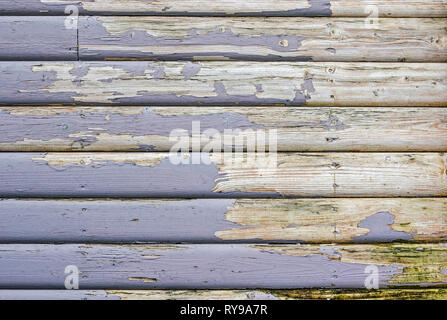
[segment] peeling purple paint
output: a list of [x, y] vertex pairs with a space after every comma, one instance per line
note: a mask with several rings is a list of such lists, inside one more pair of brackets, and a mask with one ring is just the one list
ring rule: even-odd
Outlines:
[[[122, 92], [120, 87], [105, 86], [102, 90], [110, 96], [106, 100], [92, 93], [78, 92], [78, 88], [64, 90], [58, 89], [54, 92], [51, 87], [59, 79], [54, 71], [41, 71], [32, 69], [40, 66], [40, 62], [0, 62], [0, 74], [4, 85], [0, 86], [0, 94], [2, 98], [0, 105], [44, 105], [53, 104], [104, 105], [116, 104], [125, 105], [146, 105], [150, 104], [156, 106], [203, 105], [211, 105], [232, 106], [241, 104], [250, 105], [269, 105], [273, 104], [302, 106], [310, 96], [304, 96], [303, 90], [296, 90], [294, 99], [274, 98], [259, 98], [255, 92], [243, 95], [228, 94], [222, 82], [214, 81], [216, 95], [210, 92], [209, 96], [200, 96], [170, 93], [153, 93], [148, 89], [142, 88], [130, 96]], [[145, 77], [159, 79], [160, 75], [159, 66], [151, 62], [143, 62], [128, 61], [124, 62], [74, 62], [67, 65], [74, 67], [69, 72], [76, 77], [75, 82], [78, 87], [83, 87], [90, 84], [83, 83], [79, 76], [85, 74], [85, 68], [104, 67], [118, 68], [130, 73], [134, 77], [141, 77], [143, 81]], [[177, 80], [181, 86], [194, 86], [183, 80]], [[112, 82], [109, 78], [97, 80], [99, 82]], [[205, 77], [198, 80], [212, 82], [213, 80]], [[310, 79], [306, 79], [305, 87], [310, 87]], [[119, 75], [111, 80], [123, 79]], [[79, 97], [88, 98], [84, 101]], [[225, 68], [220, 71], [225, 73]]]
[[[0, 279], [0, 288], [41, 288], [52, 289], [63, 288], [65, 276], [64, 272], [66, 265], [76, 265], [81, 273], [79, 281], [80, 289], [148, 289], [152, 288], [167, 289], [197, 289], [201, 288], [216, 289], [245, 288], [311, 288], [315, 287], [330, 288], [358, 288], [364, 286], [366, 264], [348, 263], [330, 259], [324, 254], [316, 254], [304, 256], [296, 256], [262, 251], [262, 245], [256, 248], [241, 244], [211, 245], [178, 245], [172, 248], [158, 250], [155, 245], [153, 248], [99, 245], [16, 245], [0, 245], [0, 273], [9, 275]], [[391, 266], [378, 266], [380, 277], [380, 287], [385, 288], [389, 280], [402, 272], [403, 266], [389, 265]], [[155, 282], [132, 281], [128, 278], [156, 278]], [[272, 247], [264, 246], [267, 250]]]
[[138, 151], [149, 152], [157, 151], [157, 147], [152, 145], [148, 145], [144, 144], [145, 145], [139, 144], [138, 147]]
[[[200, 122], [201, 133], [211, 128], [222, 132], [226, 129], [254, 130], [287, 127], [322, 129], [328, 131], [340, 131], [350, 127], [340, 118], [332, 115], [326, 120], [311, 122], [292, 121], [275, 124], [263, 125], [250, 121], [247, 115], [233, 112], [227, 112], [196, 115], [181, 114], [177, 115], [159, 115], [152, 107], [145, 107], [142, 112], [134, 114], [123, 114], [112, 109], [106, 111], [98, 110], [93, 112], [84, 110], [80, 108], [75, 112], [62, 112], [49, 116], [28, 114], [12, 114], [0, 109], [0, 143], [15, 142], [31, 139], [47, 141], [53, 139], [61, 139], [75, 141], [79, 140], [71, 135], [86, 132], [84, 139], [91, 143], [96, 141], [96, 135], [100, 133], [115, 134], [130, 134], [134, 136], [154, 135], [169, 136], [175, 128], [191, 131], [193, 121]], [[89, 128], [100, 128], [105, 130], [96, 131]], [[334, 108], [325, 108], [330, 111]], [[259, 84], [258, 89], [262, 89]]]
[[370, 230], [366, 235], [357, 236], [353, 238], [353, 242], [363, 243], [368, 242], [392, 242], [398, 240], [412, 240], [414, 235], [405, 232], [393, 230], [390, 226], [394, 223], [394, 215], [388, 212], [384, 211], [383, 212], [379, 212], [366, 218], [359, 223], [357, 227], [366, 228]]
[[[190, 16], [331, 16], [331, 6], [329, 0], [308, 0], [310, 7], [306, 8], [287, 10], [282, 10], [258, 11], [254, 10], [246, 12], [238, 12], [233, 14], [229, 14], [223, 11], [207, 11], [202, 9], [197, 11], [180, 11], [173, 7], [166, 6], [159, 10], [143, 10], [141, 9], [133, 11], [128, 8], [126, 12], [122, 12], [114, 10], [88, 10], [84, 8], [81, 1], [73, 1], [73, 5], [77, 6], [81, 15], [155, 15]], [[41, 0], [0, 0], [0, 15], [8, 14], [13, 15], [65, 15], [66, 4], [54, 3], [42, 3]]]
[[76, 92], [66, 92], [54, 94], [45, 94], [43, 90], [52, 84], [57, 80], [56, 76], [56, 72], [33, 72], [31, 67], [39, 65], [39, 63], [33, 62], [0, 62], [0, 73], [1, 77], [0, 94], [1, 98], [0, 105], [41, 104], [56, 104], [60, 102], [73, 103], [74, 101], [72, 96]]
[[87, 65], [80, 65], [80, 66], [69, 71], [70, 74], [76, 77], [77, 78], [73, 81], [80, 81], [82, 77], [86, 76], [88, 74], [89, 66]]
[[313, 75], [309, 75], [304, 77], [304, 81], [302, 85], [301, 86], [302, 89], [306, 99], [310, 99], [311, 97], [310, 93], [314, 93], [315, 91], [315, 89], [313, 85], [312, 80]]
[[70, 300], [120, 300], [120, 297], [117, 295], [109, 294], [104, 290], [0, 290], [0, 300], [65, 300], [63, 301]]
[[[0, 15], [65, 15], [66, 4], [56, 4], [58, 3], [48, 4], [42, 3], [42, 0], [0, 0]], [[73, 1], [73, 4], [79, 7], [82, 1], [77, 2]]]
[[[233, 112], [228, 112], [197, 115], [189, 115], [185, 114], [168, 116], [157, 114], [153, 108], [145, 107], [142, 112], [135, 114], [123, 114], [112, 109], [108, 111], [100, 111], [91, 112], [83, 111], [81, 107], [77, 112], [67, 113], [62, 112], [51, 116], [26, 114], [14, 115], [0, 109], [0, 143], [23, 141], [24, 139], [48, 141], [52, 139], [62, 139], [80, 143], [84, 147], [96, 141], [98, 134], [105, 133], [114, 135], [127, 134], [134, 136], [156, 135], [168, 136], [176, 129], [186, 130], [191, 134], [193, 122], [200, 122], [201, 133], [211, 128], [223, 133], [225, 129], [255, 130], [267, 128], [262, 125], [251, 122], [246, 115]], [[84, 132], [82, 138], [72, 136]], [[155, 146], [150, 146], [149, 151], [156, 151]], [[90, 128], [100, 128], [104, 130], [94, 130]], [[147, 150], [146, 146], [140, 146], [143, 150]]]
[[250, 226], [243, 226], [225, 219], [227, 209], [235, 205], [235, 199], [205, 199], [161, 201], [163, 200], [145, 201], [105, 200], [71, 201], [39, 200], [27, 200], [3, 199], [0, 208], [0, 243], [49, 243], [53, 242], [76, 243], [88, 242], [95, 243], [180, 242], [224, 242], [215, 236], [215, 232], [230, 229], [246, 228]]
[[[13, 157], [7, 153], [0, 153], [0, 197], [46, 197], [50, 195], [55, 198], [66, 197], [111, 197], [196, 198], [268, 197], [268, 198], [281, 196], [274, 192], [213, 192], [217, 178], [225, 179], [225, 175], [219, 174], [218, 169], [214, 164], [183, 164], [175, 165], [171, 163], [169, 157], [164, 159], [158, 164], [152, 167], [135, 165], [134, 163], [120, 163], [108, 161], [86, 165], [79, 165], [75, 164], [55, 167], [42, 160], [31, 160], [35, 158], [43, 158], [45, 153], [14, 153]], [[16, 178], [20, 171], [20, 179]], [[204, 153], [202, 156], [207, 157]]]
[[97, 141], [98, 140], [94, 137], [88, 136], [85, 136], [81, 137], [71, 138], [72, 141], [73, 139], [73, 142], [71, 146], [73, 150], [81, 150], [89, 146], [93, 143]]
[[[305, 37], [298, 36], [261, 34], [253, 36], [246, 36], [233, 33], [229, 27], [223, 30], [216, 28], [205, 34], [199, 34], [192, 28], [187, 36], [174, 38], [170, 37], [153, 36], [142, 30], [131, 30], [115, 35], [108, 33], [99, 18], [95, 17], [87, 17], [80, 20], [80, 44], [83, 48], [80, 49], [80, 54], [81, 60], [87, 59], [92, 60], [103, 60], [107, 58], [119, 58], [123, 57], [144, 58], [155, 58], [172, 60], [189, 59], [195, 56], [220, 56], [232, 59], [261, 60], [281, 60], [310, 61], [311, 57], [300, 54], [298, 49]], [[194, 52], [194, 49], [188, 53], [159, 54], [152, 52], [142, 52], [131, 48], [134, 46], [174, 47], [179, 46], [185, 46], [192, 47], [196, 45], [199, 46], [207, 45], [212, 46], [216, 45], [241, 47], [264, 47], [278, 52], [278, 54], [272, 54], [264, 55], [253, 53], [238, 53], [233, 51], [225, 52]], [[102, 50], [94, 49], [89, 49], [88, 46], [103, 45], [109, 45], [107, 44], [125, 46], [129, 49], [125, 50], [106, 49]], [[283, 57], [280, 52], [295, 52], [297, 56], [291, 57]], [[286, 42], [288, 45], [281, 45]]]
[[[257, 238], [238, 240], [224, 240], [215, 236], [215, 232], [255, 227], [255, 225], [242, 225], [226, 219], [226, 212], [236, 203], [236, 199], [213, 199], [171, 200], [167, 201], [159, 200], [148, 201], [138, 200], [76, 200], [66, 201], [34, 199], [21, 200], [17, 199], [1, 199], [0, 212], [0, 243], [80, 243], [84, 242], [95, 243], [140, 243], [154, 242], [177, 243], [216, 243], [223, 242], [264, 243], [264, 240]], [[279, 238], [268, 241], [272, 243], [304, 243], [301, 239], [285, 240]], [[329, 249], [322, 248], [321, 253], [329, 253]], [[297, 228], [294, 224], [287, 228]]]
[[310, 4], [310, 8], [297, 9], [284, 11], [280, 13], [273, 11], [263, 11], [260, 15], [275, 16], [277, 14], [280, 16], [292, 16], [315, 17], [329, 17], [332, 15], [331, 6], [330, 0], [308, 0], [309, 4]]
[[190, 62], [188, 61], [185, 65], [182, 71], [183, 76], [184, 74], [184, 79], [187, 80], [191, 79], [193, 77], [198, 74], [201, 69], [201, 65], [200, 63], [196, 63]]
[[[163, 106], [174, 106], [183, 105], [192, 106], [198, 104], [202, 106], [213, 106], [254, 105], [265, 106], [274, 104], [285, 105], [295, 105], [293, 106], [303, 105], [306, 101], [300, 90], [297, 90], [294, 100], [267, 98], [258, 98], [255, 94], [245, 95], [230, 95], [223, 91], [218, 92], [218, 97], [197, 97], [189, 95], [161, 94], [150, 94], [142, 93], [138, 96], [134, 97], [118, 97], [111, 100], [115, 103], [122, 105], [144, 105], [149, 104]], [[102, 103], [96, 103], [99, 105], [106, 105]]]
[[22, 17], [1, 17], [0, 22], [0, 60], [66, 60], [77, 60], [77, 34], [75, 29], [69, 29], [64, 26], [65, 17], [47, 17], [43, 19], [39, 17]]
[[165, 72], [163, 67], [159, 67], [154, 71], [153, 76], [156, 79], [164, 79], [166, 76]]
[[[109, 34], [97, 17], [81, 18], [80, 25], [80, 43], [83, 47], [80, 51], [81, 60], [85, 58], [91, 60], [111, 58], [128, 57], [141, 58], [148, 57], [172, 60], [189, 59], [195, 56], [220, 56], [232, 59], [263, 60], [280, 60], [309, 61], [312, 57], [300, 55], [298, 49], [305, 37], [282, 35], [266, 35], [246, 36], [235, 34], [228, 28], [223, 31], [218, 28], [211, 30], [206, 34], [198, 34], [193, 28], [187, 36], [178, 38], [153, 36], [142, 30], [137, 30], [127, 31], [118, 35]], [[211, 46], [216, 45], [242, 47], [262, 47], [269, 48], [279, 53], [277, 54], [269, 54], [265, 56], [254, 53], [250, 54], [233, 52], [194, 52], [194, 49], [188, 53], [159, 54], [152, 52], [143, 52], [131, 49], [134, 46], [152, 46], [157, 47], [196, 46], [200, 46], [207, 45]], [[119, 45], [128, 47], [128, 50], [100, 50], [87, 48], [90, 45], [102, 45], [107, 44]], [[296, 57], [285, 57], [281, 56], [280, 52], [296, 52]], [[287, 43], [287, 45], [281, 45], [281, 43]]]
[[110, 51], [81, 48], [80, 53], [82, 56], [81, 61], [100, 61], [112, 59], [119, 59], [124, 57], [128, 59], [153, 59], [163, 61], [194, 60], [201, 60], [196, 58], [203, 57], [205, 61], [207, 57], [221, 57], [227, 60], [264, 61], [264, 62], [273, 61], [280, 61], [303, 62], [312, 61], [313, 57], [305, 55], [298, 55], [291, 57], [282, 56], [274, 54], [270, 54], [264, 55], [232, 53], [216, 51], [202, 52], [180, 53], [157, 55], [136, 50], [112, 50]]
[[[119, 300], [123, 299], [121, 295], [117, 293], [111, 293], [104, 290], [0, 290], [0, 300]], [[280, 300], [275, 295], [257, 290], [255, 291], [246, 291], [240, 292], [245, 295], [244, 300]], [[169, 298], [171, 299], [182, 298], [181, 295], [176, 298], [175, 294]], [[149, 298], [152, 292], [146, 292], [146, 293]], [[157, 292], [155, 292], [153, 297], [157, 297]], [[124, 298], [126, 295], [124, 292], [123, 294]]]

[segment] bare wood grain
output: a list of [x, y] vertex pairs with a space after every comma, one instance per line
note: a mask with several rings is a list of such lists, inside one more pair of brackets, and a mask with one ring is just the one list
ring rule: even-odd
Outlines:
[[414, 19], [382, 18], [373, 29], [368, 27], [364, 18], [259, 18], [252, 17], [240, 18], [210, 18], [144, 17], [112, 16], [114, 17], [82, 17], [79, 22], [80, 60], [158, 59], [163, 60], [224, 60], [231, 59], [258, 60], [323, 61], [424, 62], [447, 62], [447, 19]]
[[0, 299], [3, 300], [261, 300], [371, 300], [447, 300], [447, 289], [427, 288], [425, 289], [389, 289], [377, 290], [355, 289], [310, 289], [288, 290], [264, 290], [260, 289], [254, 290], [0, 290]]
[[379, 288], [416, 287], [444, 287], [447, 283], [446, 267], [447, 247], [443, 244], [435, 244], [327, 245], [250, 245], [246, 244], [180, 245], [97, 245], [71, 244], [53, 245], [31, 244], [0, 244], [0, 274], [6, 275], [0, 278], [0, 288], [33, 289], [64, 289], [66, 265], [76, 266], [80, 273], [79, 282], [79, 289], [239, 289], [260, 288], [283, 289], [306, 288], [364, 288], [366, 278], [370, 273], [365, 271], [367, 266], [376, 266], [379, 277]]
[[320, 243], [368, 243], [401, 241], [416, 242], [432, 242], [443, 241], [447, 236], [447, 200], [442, 198], [402, 199], [397, 198], [377, 199], [237, 199], [149, 200], [73, 199], [55, 200], [33, 199], [0, 199], [0, 243], [98, 243], [187, 242], [191, 243], [246, 242], [262, 243], [266, 241]]
[[[272, 300], [443, 300], [447, 299], [447, 290], [441, 289], [426, 288], [424, 289], [389, 289], [377, 290], [355, 289], [310, 289], [288, 290], [132, 290], [105, 290], [107, 298], [114, 299], [118, 296], [120, 300], [161, 300], [165, 299], [174, 300]], [[95, 297], [101, 297], [103, 292], [95, 292], [91, 294]], [[22, 295], [26, 297], [33, 294], [30, 292], [26, 292]]]
[[447, 196], [446, 155], [433, 153], [270, 153], [263, 154], [221, 153], [23, 153], [0, 153], [0, 196], [5, 197], [177, 197], [185, 198], [206, 197], [240, 198], [251, 197], [382, 197], [430, 197]]
[[[185, 137], [189, 136], [193, 144], [186, 150], [201, 150], [210, 144], [214, 144], [216, 150], [224, 150], [225, 146], [235, 150], [248, 150], [249, 141], [256, 140], [257, 133], [267, 136], [276, 132], [277, 151], [447, 151], [447, 108], [376, 108], [358, 107], [354, 108], [326, 107], [206, 107], [41, 107], [32, 107], [0, 107], [0, 151], [168, 151], [175, 146], [180, 136]], [[214, 130], [214, 136], [209, 131]]]
[[189, 61], [183, 62], [159, 62], [128, 61], [124, 62], [0, 62], [0, 105], [31, 104], [130, 105], [233, 105], [358, 106], [447, 106], [447, 64], [439, 63], [338, 63], [272, 62], [234, 62], [218, 61], [193, 63]]
[[80, 14], [86, 14], [161, 15], [200, 16], [215, 15], [269, 16], [353, 16], [362, 17], [370, 15], [369, 6], [376, 6], [378, 10], [378, 15], [382, 17], [438, 17], [447, 16], [446, 2], [442, 0], [407, 1], [403, 0], [274, 0], [253, 0], [249, 1], [223, 0], [216, 1], [208, 0], [163, 0], [157, 1], [135, 0], [93, 0], [89, 1], [69, 0], [0, 0], [0, 14], [11, 14], [32, 15], [43, 14], [64, 15], [67, 4], [77, 6]]

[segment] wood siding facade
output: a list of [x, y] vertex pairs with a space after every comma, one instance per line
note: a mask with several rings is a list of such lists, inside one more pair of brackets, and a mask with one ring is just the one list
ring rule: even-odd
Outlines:
[[[447, 299], [447, 20], [446, 0], [259, 0], [247, 1], [225, 0], [98, 0], [84, 1], [50, 0], [0, 0], [0, 299], [134, 300], [189, 299], [275, 300], [310, 299]], [[76, 266], [80, 290], [66, 290], [66, 268]], [[378, 290], [368, 290], [365, 283], [370, 266], [378, 270]]]

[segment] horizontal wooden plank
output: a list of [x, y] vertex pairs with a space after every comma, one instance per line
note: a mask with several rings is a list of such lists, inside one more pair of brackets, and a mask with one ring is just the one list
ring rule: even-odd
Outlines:
[[176, 60], [216, 60], [237, 59], [270, 61], [275, 60], [306, 61], [338, 61], [443, 62], [447, 61], [447, 19], [381, 18], [375, 29], [365, 27], [365, 18], [264, 18], [249, 17], [243, 18], [211, 18], [143, 17], [114, 16], [112, 17], [82, 17], [79, 22], [79, 43], [81, 60], [145, 59]]
[[192, 242], [196, 243], [237, 242], [253, 242], [258, 243], [267, 241], [319, 243], [367, 243], [401, 241], [433, 242], [442, 241], [447, 237], [447, 199], [441, 198], [404, 199], [400, 198], [372, 199], [225, 199], [160, 200], [84, 200], [2, 199], [0, 209], [0, 243], [80, 243], [87, 242], [91, 243]]
[[0, 105], [21, 104], [73, 104], [90, 105], [94, 104], [137, 105], [258, 105], [361, 106], [447, 106], [447, 63], [366, 63], [247, 62], [206, 61], [195, 63], [189, 61], [181, 62], [157, 62], [127, 61], [125, 62], [0, 62]]
[[67, 5], [75, 5], [81, 14], [166, 15], [179, 15], [183, 16], [192, 15], [227, 15], [260, 16], [368, 16], [371, 12], [370, 6], [377, 6], [377, 15], [389, 17], [405, 17], [409, 16], [422, 17], [438, 17], [447, 16], [447, 6], [444, 0], [426, 0], [422, 1], [408, 0], [274, 0], [253, 0], [249, 1], [223, 0], [216, 1], [208, 0], [161, 0], [157, 1], [137, 0], [128, 1], [116, 0], [91, 0], [87, 1], [71, 0], [0, 0], [0, 14], [22, 14], [26, 15], [43, 14], [52, 14], [59, 15], [64, 14]]
[[[190, 137], [196, 152], [212, 144], [218, 150], [241, 148], [248, 151], [249, 141], [256, 140], [257, 135], [276, 135], [276, 147], [278, 151], [447, 151], [447, 108], [426, 108], [308, 107], [160, 107], [0, 107], [0, 151], [168, 151], [175, 146], [180, 138]], [[186, 150], [193, 151], [189, 143]]]
[[447, 290], [439, 288], [425, 288], [423, 289], [387, 289], [377, 290], [355, 289], [309, 289], [287, 290], [268, 290], [264, 289], [250, 290], [0, 290], [0, 299], [3, 300], [386, 300], [447, 300]]
[[77, 30], [73, 28], [67, 28], [65, 24], [66, 17], [25, 17], [9, 16], [7, 17], [0, 17], [0, 60], [77, 60], [77, 52], [78, 48], [77, 37]]
[[238, 198], [251, 197], [380, 197], [431, 197], [447, 195], [447, 182], [446, 169], [447, 155], [434, 153], [264, 153], [177, 153], [0, 153], [0, 197], [176, 197], [185, 198], [208, 197]]
[[33, 244], [2, 244], [0, 248], [0, 288], [5, 289], [61, 289], [65, 287], [66, 271], [67, 266], [71, 266], [68, 272], [73, 276], [79, 272], [79, 289], [228, 289], [269, 288], [276, 289], [311, 288], [365, 288], [365, 283], [374, 269], [379, 288], [412, 287], [442, 287], [447, 285], [447, 246], [443, 244], [425, 244], [413, 245], [407, 244], [355, 245], [254, 245], [243, 244], [149, 245], [99, 245], [69, 244], [55, 245]]

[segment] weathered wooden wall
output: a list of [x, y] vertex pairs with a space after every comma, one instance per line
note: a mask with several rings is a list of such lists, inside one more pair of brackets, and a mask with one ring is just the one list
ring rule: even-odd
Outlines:
[[177, 197], [184, 198], [207, 197], [270, 197], [274, 198], [287, 197], [369, 197], [430, 197], [447, 195], [447, 155], [435, 153], [278, 153], [259, 155], [255, 153], [226, 153], [172, 153], [0, 153], [0, 197], [97, 197]]
[[337, 243], [385, 243], [400, 240], [410, 242], [433, 242], [442, 241], [447, 235], [447, 200], [443, 198], [375, 198], [341, 198], [339, 199], [189, 199], [181, 200], [151, 199], [95, 199], [63, 200], [33, 199], [2, 199], [0, 209], [0, 243], [46, 243], [59, 242], [79, 243], [88, 242], [93, 243], [180, 242], [203, 243], [234, 242], [264, 242]]
[[8, 244], [0, 246], [2, 254], [1, 269], [8, 276], [0, 278], [0, 288], [5, 289], [12, 288], [23, 289], [34, 287], [53, 289], [64, 289], [65, 267], [71, 265], [78, 266], [80, 273], [80, 288], [99, 289], [106, 287], [112, 289], [197, 289], [267, 288], [276, 289], [309, 288], [363, 288], [365, 281], [365, 268], [369, 265], [376, 266], [381, 276], [379, 280], [381, 288], [394, 287], [420, 287], [443, 286], [447, 284], [446, 266], [447, 262], [447, 246], [443, 244], [421, 244], [331, 245], [195, 244], [183, 245], [155, 244], [137, 245], [67, 244], [58, 245], [34, 244]]
[[[338, 107], [193, 107], [54, 107], [47, 106], [11, 107], [0, 107], [0, 151], [170, 151], [181, 137], [189, 137], [195, 147], [194, 151], [198, 151], [211, 144], [215, 151], [223, 151], [226, 146], [246, 149], [249, 141], [255, 140], [258, 134], [263, 136], [276, 135], [277, 151], [413, 151], [447, 151], [447, 114], [444, 108]], [[192, 151], [192, 145], [184, 150]]]
[[436, 300], [443, 300], [447, 299], [447, 290], [438, 288], [425, 288], [423, 289], [385, 289], [381, 290], [351, 289], [310, 289], [288, 290], [273, 290], [269, 289], [257, 290], [18, 290], [0, 290], [0, 300], [54, 300], [58, 299], [71, 300], [297, 300], [313, 300], [317, 299], [322, 300]]
[[[434, 299], [447, 299], [447, 127], [447, 2], [443, 0], [255, 0], [251, 1], [217, 0], [93, 0], [89, 1], [45, 0], [0, 0], [0, 299]], [[75, 265], [80, 270], [80, 291], [63, 290], [67, 265]], [[375, 266], [379, 271], [380, 291], [365, 290], [366, 266]], [[250, 148], [261, 137], [267, 137], [260, 149]], [[183, 138], [182, 154], [170, 153]], [[277, 142], [269, 146], [269, 136]]]
[[225, 61], [183, 62], [174, 61], [164, 62], [118, 61], [116, 62], [0, 62], [0, 93], [2, 97], [0, 105], [20, 104], [25, 105], [39, 104], [120, 105], [249, 105], [336, 106], [447, 106], [447, 63], [372, 63], [322, 62], [318, 63], [300, 62], [229, 62]]
[[447, 6], [444, 0], [426, 0], [422, 1], [408, 0], [274, 0], [253, 0], [249, 1], [229, 0], [161, 0], [157, 1], [137, 0], [124, 1], [120, 0], [90, 0], [86, 1], [72, 0], [0, 0], [0, 14], [43, 15], [64, 15], [67, 5], [72, 5], [76, 6], [80, 14], [123, 15], [165, 15], [188, 16], [220, 16], [224, 15], [261, 16], [315, 16], [320, 17], [333, 16], [364, 17], [369, 15], [368, 6], [378, 6], [378, 15], [382, 17], [447, 17]]
[[[99, 16], [81, 17], [73, 22], [66, 17], [58, 16], [37, 17], [31, 16], [0, 16], [0, 60], [145, 60], [248, 60], [269, 61], [282, 60], [291, 61], [338, 62], [342, 61], [375, 62], [446, 62], [447, 19], [443, 18], [382, 18], [374, 29], [365, 28], [365, 18], [323, 18], [319, 19], [296, 17], [292, 18], [256, 17], [213, 18], [205, 17], [199, 19], [191, 17], [159, 17]], [[76, 23], [77, 28], [71, 27], [67, 28], [67, 23]]]
[[344, 61], [445, 62], [447, 58], [447, 20], [443, 18], [382, 18], [376, 29], [365, 28], [365, 18], [323, 18], [316, 20], [312, 18], [206, 18], [199, 19], [188, 17], [180, 18], [174, 17], [82, 17], [79, 21], [79, 52], [81, 60], [146, 59], [177, 60], [182, 59], [205, 60], [228, 60], [226, 59], [313, 61]]
[[39, 60], [43, 59], [48, 60], [77, 60], [78, 54], [77, 31], [74, 29], [67, 29], [65, 26], [65, 17], [59, 16], [41, 18], [43, 17], [21, 16], [2, 16], [0, 19], [0, 60]]

